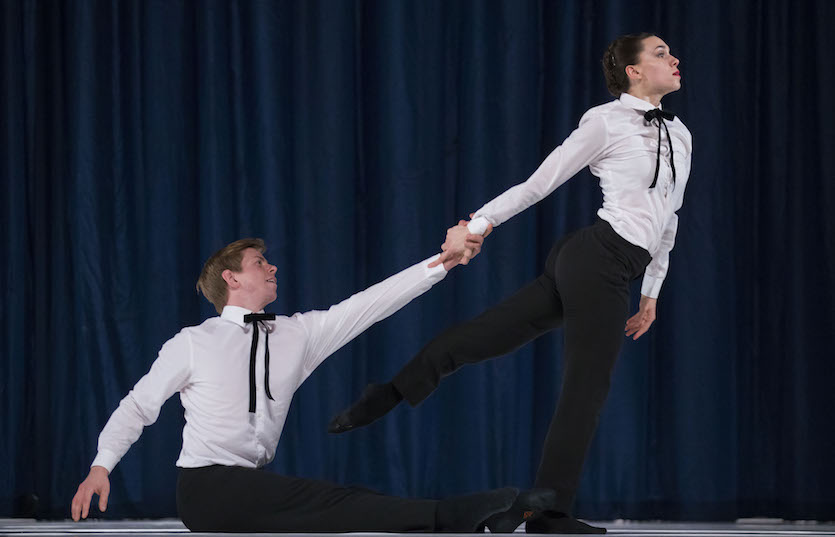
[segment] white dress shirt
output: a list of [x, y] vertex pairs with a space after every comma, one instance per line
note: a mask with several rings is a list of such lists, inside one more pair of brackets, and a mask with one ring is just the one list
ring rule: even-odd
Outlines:
[[597, 212], [598, 216], [608, 222], [618, 234], [631, 243], [647, 250], [653, 258], [645, 271], [641, 293], [648, 297], [657, 298], [669, 265], [669, 254], [674, 244], [678, 220], [676, 212], [682, 205], [691, 165], [692, 135], [679, 118], [666, 122], [672, 140], [676, 178], [673, 186], [669, 146], [666, 131], [662, 128], [660, 168], [656, 188], [649, 189], [655, 173], [658, 142], [658, 127], [647, 123], [643, 116], [644, 112], [656, 108], [648, 102], [624, 92], [619, 99], [590, 109], [583, 115], [578, 126], [563, 143], [552, 152], [528, 180], [509, 189], [478, 210], [469, 226], [471, 232], [482, 234], [488, 223], [497, 226], [544, 198], [586, 166], [599, 180], [603, 195], [603, 206]]
[[264, 336], [259, 337], [256, 361], [256, 413], [249, 413], [249, 371], [253, 324], [244, 323], [243, 317], [251, 311], [235, 306], [226, 306], [219, 317], [210, 318], [198, 326], [185, 328], [164, 344], [148, 373], [142, 377], [113, 413], [100, 435], [97, 455], [92, 463], [111, 471], [141, 434], [143, 427], [155, 423], [163, 402], [179, 391], [186, 418], [182, 447], [177, 466], [188, 468], [218, 464], [255, 468], [265, 465], [273, 459], [294, 392], [321, 362], [373, 324], [391, 315], [446, 276], [443, 265], [427, 269], [435, 255], [325, 310], [276, 317], [275, 321], [265, 321], [270, 333], [270, 390], [274, 400], [267, 399], [264, 387]]

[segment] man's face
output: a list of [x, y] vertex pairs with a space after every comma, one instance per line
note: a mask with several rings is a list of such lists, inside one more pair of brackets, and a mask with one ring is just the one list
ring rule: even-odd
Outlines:
[[276, 266], [269, 264], [263, 255], [257, 250], [253, 248], [247, 248], [243, 254], [240, 272], [229, 271], [227, 282], [229, 286], [229, 301], [244, 306], [254, 311], [259, 311], [277, 298], [277, 291]]

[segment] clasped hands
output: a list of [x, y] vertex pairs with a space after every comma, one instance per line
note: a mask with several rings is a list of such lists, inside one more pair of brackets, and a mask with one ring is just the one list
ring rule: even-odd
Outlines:
[[[479, 254], [484, 240], [491, 232], [493, 227], [492, 224], [488, 225], [487, 229], [483, 235], [471, 234], [466, 226], [470, 221], [460, 220], [457, 225], [450, 228], [447, 231], [445, 242], [441, 246], [442, 252], [439, 258], [428, 265], [431, 268], [442, 264], [447, 271], [460, 264], [466, 265], [472, 259]], [[472, 219], [473, 214], [469, 215]]]

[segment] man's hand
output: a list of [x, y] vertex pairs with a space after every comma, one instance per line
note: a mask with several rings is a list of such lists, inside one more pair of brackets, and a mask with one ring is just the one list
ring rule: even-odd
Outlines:
[[627, 337], [634, 335], [632, 340], [636, 340], [648, 330], [656, 318], [656, 307], [657, 299], [652, 298], [642, 295], [639, 306], [639, 311], [627, 321], [625, 328], [625, 333]]
[[488, 225], [487, 229], [483, 236], [479, 235], [471, 234], [467, 228], [468, 221], [460, 220], [457, 226], [448, 229], [445, 242], [441, 246], [443, 252], [440, 257], [429, 265], [427, 265], [431, 268], [443, 263], [445, 269], [449, 270], [459, 264], [468, 264], [470, 260], [480, 253], [484, 238], [492, 232], [492, 225]]
[[79, 486], [77, 492], [72, 501], [71, 508], [72, 520], [77, 521], [81, 518], [87, 518], [91, 501], [93, 494], [99, 494], [99, 509], [103, 512], [106, 510], [110, 487], [108, 472], [104, 467], [98, 466], [93, 466], [90, 471], [87, 477]]

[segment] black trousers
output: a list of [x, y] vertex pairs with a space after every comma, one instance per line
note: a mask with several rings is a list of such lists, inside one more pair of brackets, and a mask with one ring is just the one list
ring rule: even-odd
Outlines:
[[473, 319], [446, 330], [424, 347], [393, 379], [393, 384], [413, 407], [417, 405], [437, 387], [441, 379], [464, 365], [503, 355], [560, 326], [564, 328], [565, 360], [560, 398], [546, 437], [535, 486], [557, 490], [559, 511], [570, 513], [579, 483], [583, 463], [598, 423], [598, 418], [609, 391], [611, 374], [622, 344], [629, 303], [629, 282], [641, 275], [651, 259], [646, 250], [630, 243], [618, 235], [607, 222], [599, 219], [595, 224], [570, 234], [555, 244], [548, 256], [543, 274], [508, 298]]
[[344, 487], [321, 481], [279, 475], [263, 470], [226, 466], [211, 466], [202, 468], [180, 469], [177, 486], [177, 507], [179, 516], [189, 530], [204, 532], [388, 532], [435, 531], [437, 501], [408, 499], [382, 495], [365, 489]]

